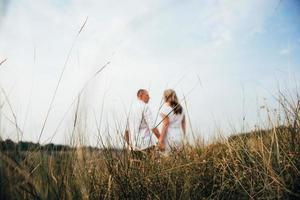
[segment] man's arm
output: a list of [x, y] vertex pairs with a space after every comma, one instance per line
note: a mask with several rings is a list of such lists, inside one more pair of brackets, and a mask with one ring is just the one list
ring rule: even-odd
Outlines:
[[152, 113], [149, 107], [150, 106], [146, 106], [145, 111], [144, 109], [144, 114], [146, 122], [149, 127], [154, 134], [158, 139], [160, 138], [160, 134], [154, 122]]

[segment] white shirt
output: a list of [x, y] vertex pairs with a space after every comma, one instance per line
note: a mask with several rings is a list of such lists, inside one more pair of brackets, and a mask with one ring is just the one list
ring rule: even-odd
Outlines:
[[130, 135], [130, 146], [135, 150], [142, 150], [152, 146], [155, 145], [157, 140], [155, 136], [151, 130], [156, 127], [155, 126], [151, 109], [150, 109], [149, 105], [140, 100], [137, 100], [132, 106], [129, 115], [128, 120], [128, 124]]

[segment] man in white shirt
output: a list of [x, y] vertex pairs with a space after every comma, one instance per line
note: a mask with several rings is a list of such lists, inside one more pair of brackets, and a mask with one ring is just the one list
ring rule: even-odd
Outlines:
[[160, 133], [156, 127], [151, 110], [148, 104], [150, 98], [148, 91], [144, 89], [140, 89], [137, 93], [137, 101], [133, 104], [129, 114], [128, 119], [127, 127], [125, 133], [125, 140], [132, 150], [146, 151], [153, 148], [156, 144], [157, 139], [160, 137]]

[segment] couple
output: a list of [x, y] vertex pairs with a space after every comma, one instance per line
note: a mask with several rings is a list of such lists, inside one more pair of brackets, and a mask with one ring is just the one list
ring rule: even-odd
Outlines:
[[[157, 144], [160, 150], [169, 153], [173, 149], [181, 148], [180, 147], [183, 141], [183, 137], [186, 133], [186, 125], [184, 112], [182, 107], [179, 102], [176, 94], [174, 90], [170, 89], [164, 91], [163, 95], [164, 103], [159, 112], [161, 117], [156, 126], [152, 112], [148, 104], [150, 97], [148, 91], [144, 89], [140, 89], [137, 93], [137, 100], [133, 104], [128, 117], [127, 125], [125, 133], [125, 140], [132, 150], [143, 151], [148, 152], [155, 148], [156, 144]], [[160, 132], [157, 127], [162, 123], [162, 127]]]

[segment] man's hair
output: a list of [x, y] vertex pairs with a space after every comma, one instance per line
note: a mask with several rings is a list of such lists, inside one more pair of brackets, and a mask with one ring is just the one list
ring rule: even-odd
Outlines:
[[144, 89], [139, 89], [137, 93], [137, 97], [138, 97], [144, 93], [145, 92], [147, 91]]

